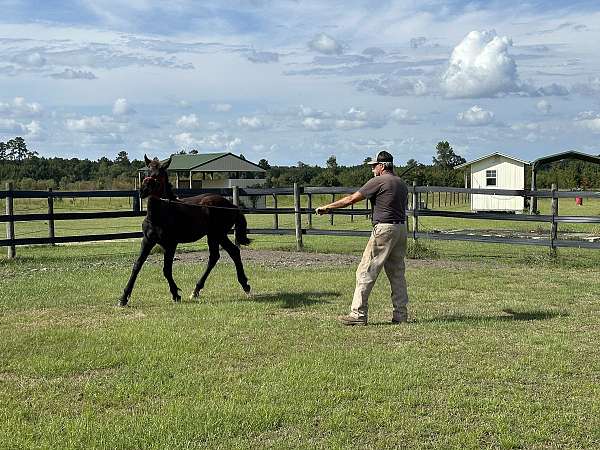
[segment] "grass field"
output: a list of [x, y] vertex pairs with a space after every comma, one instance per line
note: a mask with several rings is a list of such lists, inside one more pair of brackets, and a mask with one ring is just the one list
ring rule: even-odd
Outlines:
[[[210, 276], [200, 301], [172, 305], [157, 252], [142, 270], [128, 309], [114, 306], [125, 283], [138, 248], [137, 241], [83, 245], [19, 247], [17, 260], [0, 259], [0, 448], [472, 448], [591, 449], [600, 447], [600, 262], [600, 252], [560, 249], [558, 259], [547, 258], [547, 248], [438, 242], [426, 242], [432, 259], [407, 261], [411, 322], [403, 326], [392, 326], [388, 281], [382, 276], [372, 294], [369, 327], [343, 328], [334, 319], [347, 311], [354, 284], [354, 264], [276, 266], [265, 260], [245, 264], [255, 295], [246, 298], [235, 279], [233, 264], [225, 256]], [[366, 241], [361, 238], [305, 237], [306, 252], [334, 252], [359, 255]], [[187, 295], [203, 269], [203, 264], [175, 261], [174, 276]], [[294, 249], [293, 237], [257, 236], [249, 249]], [[183, 245], [185, 253], [206, 245]]]

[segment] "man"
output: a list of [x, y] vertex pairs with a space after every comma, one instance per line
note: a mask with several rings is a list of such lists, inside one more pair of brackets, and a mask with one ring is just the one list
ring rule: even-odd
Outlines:
[[326, 214], [331, 210], [348, 206], [366, 198], [372, 201], [373, 207], [372, 223], [373, 230], [356, 272], [356, 284], [350, 314], [339, 318], [343, 325], [366, 325], [368, 317], [368, 297], [382, 268], [384, 268], [391, 286], [391, 296], [393, 308], [392, 323], [398, 324], [407, 322], [407, 308], [408, 298], [405, 274], [405, 259], [407, 243], [406, 214], [408, 195], [407, 185], [393, 173], [393, 156], [386, 151], [380, 151], [374, 160], [367, 163], [371, 165], [374, 176], [356, 192], [332, 203], [316, 208], [317, 214]]

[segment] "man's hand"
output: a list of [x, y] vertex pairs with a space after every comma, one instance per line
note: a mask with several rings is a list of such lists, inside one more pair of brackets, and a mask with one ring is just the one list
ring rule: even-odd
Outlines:
[[317, 207], [316, 210], [315, 210], [318, 215], [322, 215], [328, 213], [329, 211], [327, 207], [323, 206], [319, 207]]

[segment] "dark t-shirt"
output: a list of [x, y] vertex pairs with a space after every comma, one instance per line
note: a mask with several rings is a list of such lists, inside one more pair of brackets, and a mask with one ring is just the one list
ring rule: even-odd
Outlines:
[[372, 178], [359, 189], [359, 192], [374, 204], [372, 221], [374, 224], [385, 222], [399, 221], [404, 222], [406, 213], [408, 197], [408, 187], [401, 179], [394, 174], [390, 173], [383, 173], [382, 175]]

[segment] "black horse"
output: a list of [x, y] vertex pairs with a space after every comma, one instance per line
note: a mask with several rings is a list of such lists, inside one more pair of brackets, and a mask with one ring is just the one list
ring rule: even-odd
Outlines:
[[171, 158], [163, 164], [156, 158], [150, 160], [145, 154], [145, 163], [149, 170], [140, 187], [140, 198], [148, 198], [147, 207], [147, 214], [142, 226], [144, 236], [142, 242], [140, 255], [134, 264], [130, 278], [119, 301], [119, 306], [126, 306], [128, 302], [138, 274], [152, 249], [157, 244], [163, 248], [164, 252], [163, 274], [168, 282], [173, 301], [180, 301], [179, 289], [172, 277], [172, 266], [176, 248], [179, 243], [194, 242], [207, 235], [209, 250], [209, 260], [205, 271], [189, 298], [197, 298], [208, 276], [220, 257], [219, 245], [229, 254], [235, 264], [238, 281], [247, 294], [251, 289], [244, 271], [239, 248], [228, 238], [228, 233], [235, 224], [235, 237], [238, 244], [248, 245], [250, 241], [247, 236], [247, 222], [239, 208], [223, 196], [216, 194], [204, 194], [192, 197], [177, 199], [168, 180], [167, 169], [171, 162]]

